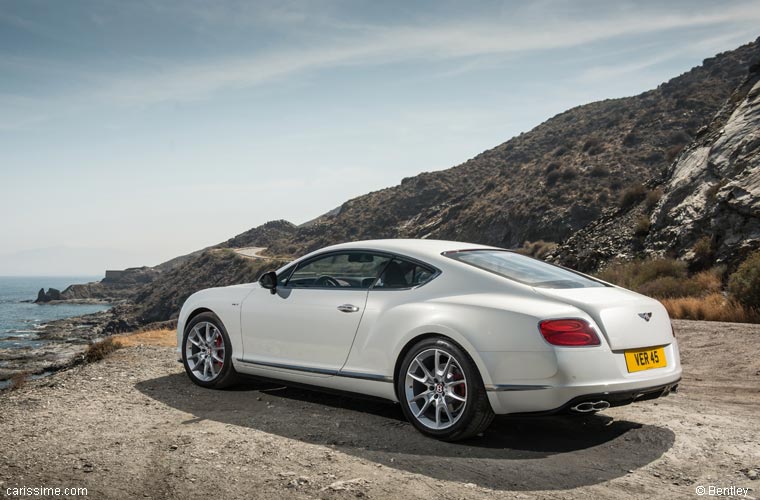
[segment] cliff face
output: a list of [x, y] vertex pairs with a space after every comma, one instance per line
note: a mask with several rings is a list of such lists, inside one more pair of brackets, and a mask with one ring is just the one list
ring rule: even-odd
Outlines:
[[646, 242], [647, 249], [656, 252], [668, 252], [688, 260], [697, 259], [699, 251], [694, 249], [696, 243], [703, 238], [709, 239], [709, 250], [719, 262], [732, 262], [744, 257], [748, 251], [760, 247], [760, 63], [751, 68], [749, 76], [731, 97], [709, 126], [672, 166], [669, 178], [662, 186], [665, 194], [652, 215], [652, 231]]
[[[760, 247], [760, 63], [750, 68], [747, 78], [736, 90], [708, 125], [699, 131], [697, 138], [679, 156], [661, 180], [650, 183], [650, 187], [662, 191], [662, 198], [649, 208], [644, 200], [631, 208], [612, 211], [571, 237], [555, 252], [554, 260], [584, 270], [592, 270], [613, 258], [622, 257], [665, 255], [684, 259], [697, 268], [722, 262], [733, 268], [751, 251]], [[649, 221], [647, 234], [635, 234], [640, 220]]]

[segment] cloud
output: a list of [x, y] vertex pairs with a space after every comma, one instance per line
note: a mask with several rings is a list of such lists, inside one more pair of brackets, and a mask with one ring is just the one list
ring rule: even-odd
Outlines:
[[[281, 48], [244, 57], [216, 59], [203, 62], [170, 65], [141, 74], [124, 75], [110, 85], [100, 94], [100, 98], [123, 104], [147, 104], [165, 101], [183, 101], [203, 98], [222, 90], [252, 87], [276, 80], [309, 72], [349, 65], [378, 65], [411, 60], [441, 60], [511, 54], [580, 46], [619, 37], [732, 23], [745, 23], [760, 19], [760, 3], [720, 8], [707, 13], [693, 14], [639, 11], [624, 18], [609, 16], [603, 19], [591, 19], [583, 21], [550, 20], [538, 27], [495, 19], [440, 22], [430, 25], [395, 26], [342, 24], [342, 33], [332, 35], [322, 44], [304, 48]], [[588, 77], [597, 78], [610, 74], [630, 72], [666, 59], [664, 55], [649, 63], [635, 63], [625, 67], [591, 70]]]
[[586, 69], [577, 77], [577, 81], [588, 84], [603, 80], [608, 80], [620, 78], [626, 75], [636, 74], [685, 54], [691, 54], [701, 57], [707, 54], [713, 54], [726, 48], [732, 49], [741, 43], [745, 43], [753, 36], [758, 35], [754, 31], [742, 30], [700, 40], [694, 43], [661, 52], [645, 57], [637, 59], [624, 58], [623, 62], [616, 64], [594, 66]]

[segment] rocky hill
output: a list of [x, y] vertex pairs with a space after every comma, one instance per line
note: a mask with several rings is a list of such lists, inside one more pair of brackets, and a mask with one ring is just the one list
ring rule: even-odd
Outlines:
[[760, 61], [750, 68], [747, 78], [735, 91], [708, 125], [700, 130], [696, 139], [683, 151], [661, 179], [654, 179], [649, 184], [648, 196], [642, 191], [637, 202], [611, 211], [570, 238], [556, 251], [552, 259], [583, 270], [593, 270], [614, 258], [630, 258], [636, 256], [669, 256], [686, 260], [694, 268], [702, 268], [718, 263], [733, 268], [753, 250], [760, 248]]
[[705, 60], [703, 64], [650, 91], [632, 97], [601, 101], [577, 107], [551, 118], [537, 127], [450, 169], [425, 173], [402, 180], [401, 184], [347, 201], [337, 209], [299, 228], [281, 220], [255, 228], [227, 242], [226, 247], [240, 244], [266, 246], [276, 255], [299, 254], [329, 244], [348, 240], [387, 237], [406, 237], [454, 239], [514, 247], [528, 240], [561, 241], [598, 218], [607, 209], [617, 206], [622, 193], [632, 185], [663, 175], [682, 149], [693, 141], [700, 129], [707, 124], [745, 77], [750, 63], [760, 55], [760, 40]]

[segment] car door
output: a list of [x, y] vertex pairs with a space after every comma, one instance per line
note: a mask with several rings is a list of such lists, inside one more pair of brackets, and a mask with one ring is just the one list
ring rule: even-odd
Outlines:
[[383, 255], [361, 251], [340, 251], [320, 255], [303, 262], [281, 274], [275, 293], [265, 289], [257, 289], [246, 298], [241, 307], [241, 322], [243, 337], [243, 358], [245, 362], [280, 368], [294, 369], [316, 376], [329, 376], [337, 372], [344, 364], [363, 314], [369, 289], [390, 259]]

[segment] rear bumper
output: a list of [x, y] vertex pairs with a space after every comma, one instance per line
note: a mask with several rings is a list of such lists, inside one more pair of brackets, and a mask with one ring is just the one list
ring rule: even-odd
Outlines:
[[[560, 412], [580, 402], [593, 400], [609, 402], [610, 406], [618, 406], [665, 395], [680, 381], [682, 372], [676, 340], [664, 347], [667, 367], [633, 372], [628, 372], [623, 351], [612, 351], [604, 345], [597, 348], [583, 349], [558, 349], [540, 354], [544, 360], [536, 353], [519, 353], [514, 357], [504, 357], [497, 353], [487, 353], [483, 356], [490, 380], [485, 383], [488, 397], [495, 414], [539, 414]], [[517, 355], [531, 362], [521, 366], [513, 362]], [[519, 372], [511, 368], [520, 367]]]
[[610, 407], [622, 406], [637, 402], [647, 401], [667, 396], [672, 392], [676, 392], [680, 381], [680, 378], [674, 382], [662, 385], [632, 390], [605, 392], [577, 396], [566, 403], [556, 408], [542, 411], [515, 413], [509, 414], [515, 416], [544, 416], [565, 413], [573, 413], [572, 408], [586, 402], [595, 403], [602, 401], [608, 402]]
[[487, 392], [490, 403], [496, 414], [533, 414], [538, 415], [560, 413], [584, 401], [607, 401], [612, 406], [622, 406], [638, 401], [643, 401], [667, 395], [676, 388], [681, 379], [681, 369], [660, 377], [634, 381], [618, 381], [614, 383], [561, 386], [542, 386], [501, 389], [505, 386], [497, 386]]

